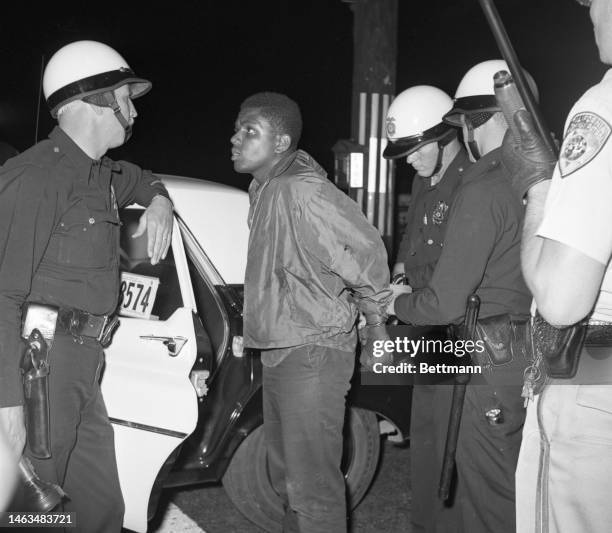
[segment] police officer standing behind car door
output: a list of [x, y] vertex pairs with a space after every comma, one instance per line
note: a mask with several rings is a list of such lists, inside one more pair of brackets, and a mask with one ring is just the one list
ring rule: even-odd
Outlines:
[[172, 231], [172, 206], [164, 186], [153, 174], [127, 162], [115, 162], [104, 156], [108, 149], [122, 145], [129, 137], [137, 113], [131, 101], [151, 89], [148, 81], [137, 77], [117, 51], [99, 42], [81, 41], [64, 46], [51, 58], [44, 72], [43, 90], [52, 115], [60, 123], [46, 139], [6, 163], [0, 173], [0, 421], [8, 433], [17, 453], [21, 453], [24, 437], [21, 380], [18, 369], [23, 346], [20, 337], [21, 318], [31, 304], [43, 304], [59, 313], [49, 355], [50, 459], [31, 459], [41, 479], [61, 485], [68, 495], [63, 511], [76, 513], [76, 532], [119, 532], [123, 521], [123, 501], [118, 480], [113, 434], [98, 382], [103, 362], [102, 340], [118, 301], [119, 218], [118, 207], [134, 202], [147, 206], [135, 236], [148, 232], [148, 252], [153, 264], [167, 253]]
[[[436, 87], [421, 85], [406, 89], [393, 100], [386, 117], [386, 128], [389, 141], [383, 155], [389, 159], [404, 158], [418, 173], [414, 176], [408, 221], [392, 274], [404, 273], [408, 284], [414, 291], [427, 286], [441, 253], [450, 208], [464, 172], [471, 165], [466, 152], [458, 141], [456, 128], [444, 123], [441, 118], [453, 107], [452, 98]], [[415, 382], [411, 407], [410, 452], [412, 497], [411, 520], [414, 532], [433, 531], [434, 507], [440, 505], [437, 498], [437, 476], [442, 458], [435, 451], [435, 432], [434, 417], [447, 418], [446, 410], [437, 404], [436, 385]]]
[[[557, 163], [534, 130], [529, 115], [524, 112], [514, 116], [523, 140], [516, 152], [510, 143], [505, 151], [507, 162], [515, 177], [515, 185], [520, 199], [526, 195], [527, 205], [523, 239], [522, 268], [540, 314], [552, 325], [566, 326], [588, 318], [591, 329], [595, 323], [612, 328], [612, 120], [612, 70], [608, 70], [600, 82], [586, 91], [571, 109], [566, 121], [564, 138]], [[528, 406], [517, 473], [517, 530], [522, 533], [609, 532], [612, 524], [612, 474], [612, 351], [607, 334], [607, 345], [578, 349], [571, 355], [580, 357], [575, 377], [564, 379], [549, 379], [543, 389]], [[612, 65], [612, 3], [608, 0], [581, 0], [581, 4], [589, 6], [600, 59], [605, 65]]]

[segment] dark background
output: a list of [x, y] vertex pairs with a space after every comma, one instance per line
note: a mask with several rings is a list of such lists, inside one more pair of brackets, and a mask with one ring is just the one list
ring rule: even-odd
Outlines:
[[[340, 0], [273, 0], [245, 1], [166, 2], [161, 8], [154, 4], [126, 3], [90, 3], [85, 7], [31, 6], [24, 3], [4, 8], [0, 41], [1, 88], [0, 93], [0, 138], [23, 150], [34, 143], [42, 56], [48, 57], [62, 45], [78, 39], [100, 40], [116, 48], [139, 75], [153, 80], [153, 91], [135, 102], [139, 115], [132, 138], [126, 146], [113, 151], [111, 157], [128, 159], [159, 172], [200, 177], [246, 187], [250, 178], [233, 173], [228, 145], [239, 104], [248, 95], [264, 89], [289, 93], [301, 106], [305, 120], [302, 147], [313, 154], [329, 172], [333, 167], [332, 144], [350, 135], [350, 115], [353, 37], [351, 5]], [[559, 135], [571, 104], [589, 86], [601, 79], [606, 67], [599, 63], [587, 10], [572, 0], [498, 0], [497, 5], [523, 66], [532, 73], [539, 85], [543, 112], [551, 128]], [[501, 57], [476, 0], [399, 0], [398, 33], [397, 92], [414, 84], [433, 84], [452, 94], [466, 69], [481, 61]], [[39, 139], [45, 137], [54, 125], [43, 102], [39, 116]]]

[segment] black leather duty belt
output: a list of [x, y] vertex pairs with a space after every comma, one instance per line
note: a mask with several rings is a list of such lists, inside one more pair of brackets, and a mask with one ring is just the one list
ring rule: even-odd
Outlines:
[[94, 339], [99, 342], [104, 347], [109, 345], [113, 334], [120, 323], [116, 315], [94, 315], [82, 310], [71, 308], [59, 308], [58, 313], [56, 330], [70, 334], [76, 339], [82, 341], [84, 337]]

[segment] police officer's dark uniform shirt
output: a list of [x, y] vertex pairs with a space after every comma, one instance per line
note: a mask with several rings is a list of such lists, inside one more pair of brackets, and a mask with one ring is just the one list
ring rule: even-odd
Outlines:
[[118, 302], [119, 276], [118, 264], [119, 244], [119, 228], [118, 207], [136, 202], [147, 207], [155, 195], [169, 196], [161, 181], [150, 172], [126, 162], [115, 162], [106, 157], [96, 162], [88, 156], [57, 126], [46, 139], [9, 161], [0, 169], [0, 406], [11, 406], [23, 403], [18, 367], [22, 346], [20, 339], [21, 306], [26, 300], [80, 309], [97, 315], [112, 314]]
[[397, 257], [397, 262], [403, 262], [408, 283], [413, 289], [420, 289], [426, 286], [430, 279], [441, 253], [449, 214], [449, 210], [464, 173], [470, 164], [466, 151], [462, 147], [444, 173], [441, 180], [435, 185], [431, 186], [431, 178], [424, 178], [418, 175], [414, 176], [410, 212], [405, 232], [400, 245]]
[[396, 315], [404, 322], [417, 325], [458, 323], [463, 320], [468, 296], [475, 291], [481, 301], [479, 318], [503, 314], [529, 313], [530, 295], [522, 277], [520, 262], [520, 247], [523, 207], [511, 188], [510, 179], [500, 160], [500, 148], [487, 154], [475, 163], [466, 171], [449, 213], [448, 224], [442, 252], [431, 279], [425, 288], [398, 297], [395, 303]]

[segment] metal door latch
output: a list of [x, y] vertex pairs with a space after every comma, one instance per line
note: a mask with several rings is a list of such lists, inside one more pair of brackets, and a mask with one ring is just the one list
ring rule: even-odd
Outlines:
[[164, 336], [146, 335], [141, 335], [140, 338], [144, 340], [157, 341], [162, 342], [166, 346], [168, 350], [168, 354], [172, 357], [176, 357], [180, 352], [182, 348], [185, 344], [187, 342], [187, 338], [180, 336], [168, 337]]

